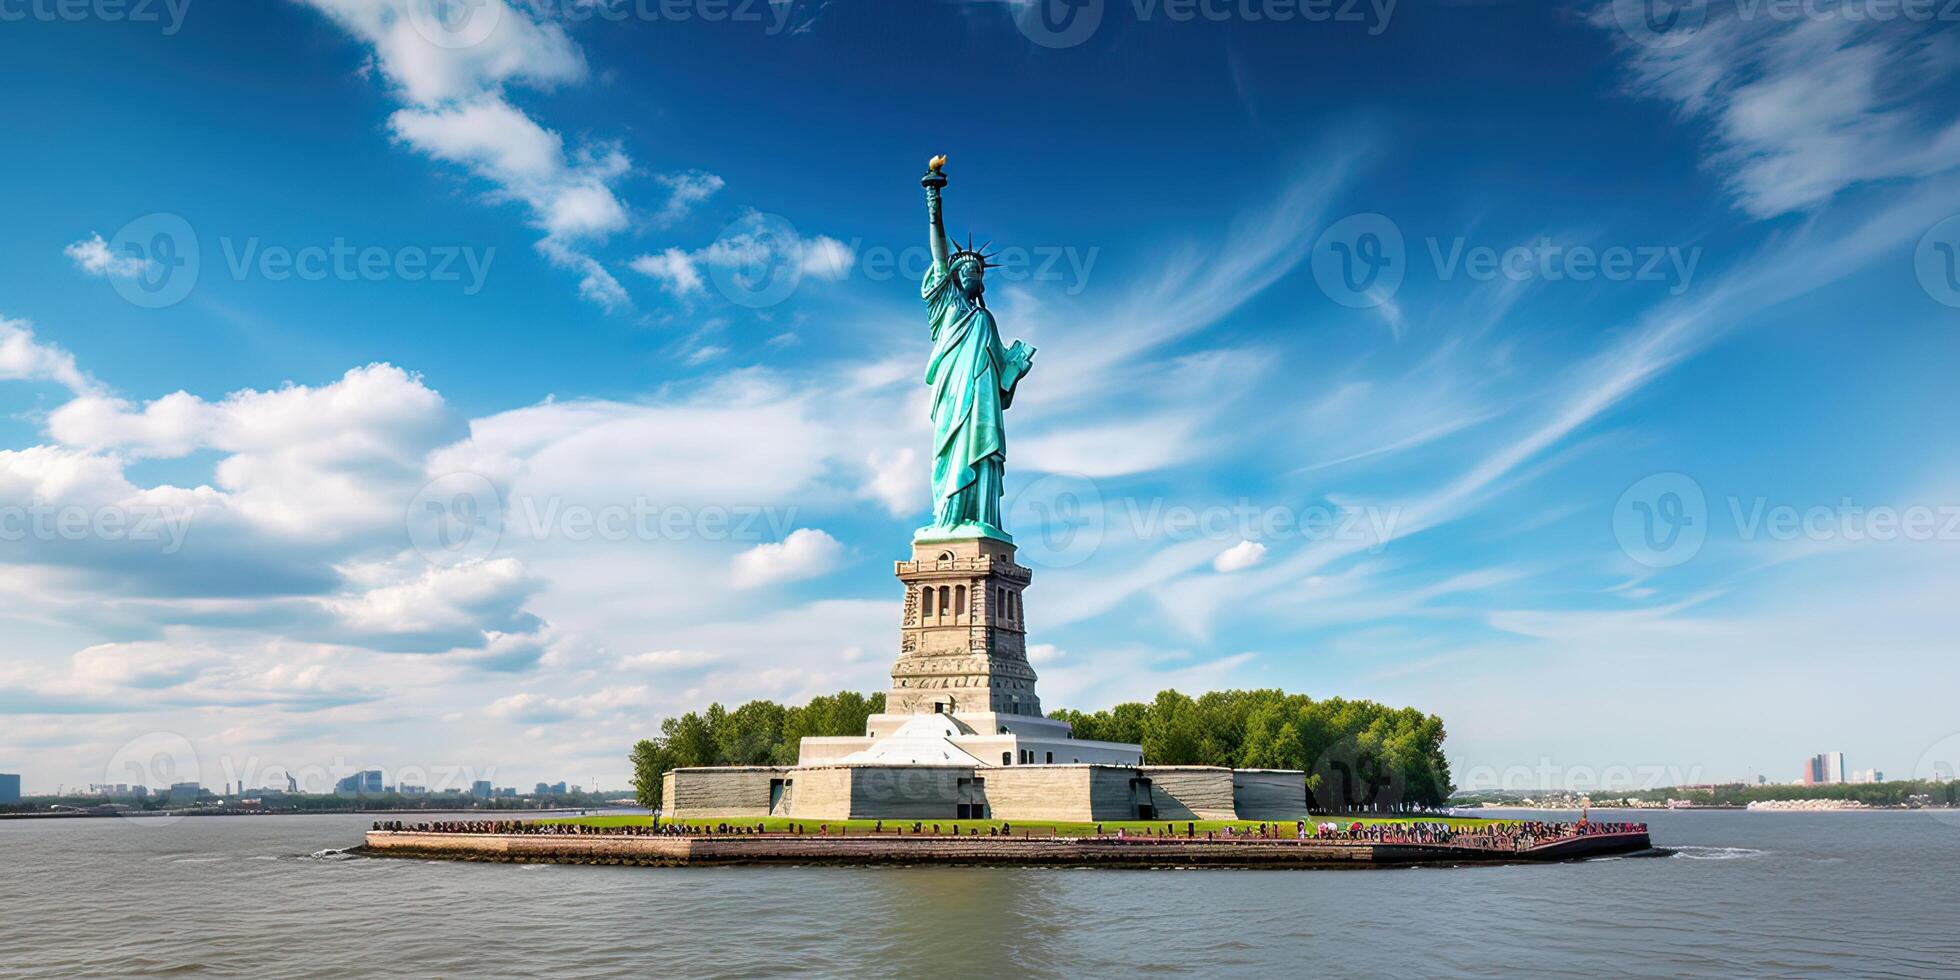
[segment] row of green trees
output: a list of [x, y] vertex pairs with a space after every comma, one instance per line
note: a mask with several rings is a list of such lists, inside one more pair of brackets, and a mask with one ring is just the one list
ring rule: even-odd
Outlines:
[[[1274, 689], [1216, 691], [1194, 698], [1169, 689], [1148, 703], [1126, 703], [1093, 714], [1062, 709], [1049, 716], [1072, 724], [1077, 739], [1141, 744], [1147, 764], [1303, 770], [1318, 811], [1328, 812], [1397, 810], [1443, 806], [1453, 789], [1442, 748], [1446, 733], [1441, 719], [1409, 708], [1395, 709], [1370, 701], [1335, 698], [1320, 701]], [[663, 721], [660, 736], [638, 742], [631, 752], [638, 802], [652, 809], [661, 804], [661, 777], [668, 769], [704, 766], [794, 765], [802, 737], [862, 735], [868, 717], [884, 710], [884, 694], [866, 696], [846, 691], [792, 708], [758, 699], [729, 712], [720, 704]]]
[[1075, 738], [1142, 744], [1145, 761], [1157, 765], [1205, 765], [1249, 769], [1304, 770], [1318, 810], [1329, 812], [1442, 807], [1453, 790], [1443, 744], [1446, 734], [1441, 718], [1409, 708], [1394, 709], [1372, 701], [1332, 698], [1320, 701], [1275, 689], [1213, 691], [1195, 698], [1168, 689], [1147, 703], [1126, 703], [1092, 714], [1062, 709], [1049, 716], [1073, 724]]
[[710, 766], [795, 765], [802, 737], [863, 735], [869, 716], [884, 711], [885, 695], [881, 692], [869, 696], [847, 691], [829, 696], [820, 696], [801, 706], [787, 707], [766, 699], [747, 702], [731, 712], [716, 702], [702, 712], [692, 712], [663, 720], [659, 737], [636, 742], [631, 754], [637, 800], [644, 806], [657, 809], [661, 800], [661, 777], [668, 769]]

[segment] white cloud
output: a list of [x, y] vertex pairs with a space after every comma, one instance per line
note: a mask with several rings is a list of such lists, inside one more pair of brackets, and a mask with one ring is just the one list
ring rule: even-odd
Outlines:
[[177, 457], [205, 448], [230, 453], [217, 467], [217, 484], [229, 494], [229, 506], [254, 523], [289, 534], [330, 536], [383, 525], [402, 526], [404, 503], [425, 480], [423, 458], [455, 433], [460, 424], [438, 395], [414, 376], [390, 365], [378, 364], [348, 371], [340, 380], [321, 387], [294, 385], [271, 391], [240, 391], [214, 404], [180, 391], [138, 408], [126, 401], [106, 395], [79, 397], [49, 415], [49, 432], [62, 444], [92, 451], [116, 451], [142, 456]]
[[734, 226], [748, 229], [725, 233], [711, 244], [692, 252], [676, 247], [638, 256], [629, 264], [634, 270], [661, 283], [668, 292], [680, 298], [705, 293], [702, 267], [729, 269], [773, 269], [792, 266], [797, 276], [840, 281], [848, 276], [857, 258], [849, 245], [828, 236], [805, 237], [767, 222], [765, 216], [752, 214]]
[[323, 604], [355, 632], [381, 634], [422, 634], [461, 630], [472, 634], [506, 625], [538, 584], [528, 578], [520, 561], [509, 559], [467, 561], [456, 565], [413, 568], [405, 575], [399, 566], [362, 565], [342, 569], [349, 581], [373, 585], [359, 594], [326, 600]]
[[672, 225], [684, 219], [696, 205], [706, 201], [726, 185], [720, 176], [700, 170], [694, 170], [673, 174], [659, 175], [655, 179], [669, 190], [669, 200], [656, 217], [656, 222], [662, 225]]
[[1040, 643], [1027, 646], [1027, 658], [1030, 664], [1045, 664], [1059, 661], [1065, 657], [1065, 652], [1053, 644]]
[[[346, 30], [373, 47], [375, 64], [410, 104], [427, 105], [464, 99], [513, 82], [541, 86], [580, 81], [587, 75], [582, 54], [559, 25], [533, 18], [528, 10], [504, 0], [479, 0], [458, 32], [449, 37], [423, 14], [411, 12], [405, 0], [301, 0], [329, 15]], [[495, 28], [479, 39], [472, 33], [491, 23]]]
[[[1715, 130], [1715, 147], [1707, 164], [1722, 177], [1743, 210], [1759, 219], [1820, 206], [1849, 186], [1888, 179], [1925, 177], [1960, 166], [1960, 124], [1950, 100], [1920, 98], [1946, 89], [1960, 63], [1960, 50], [1947, 39], [1916, 36], [1889, 23], [1842, 16], [1745, 17], [1710, 4], [1706, 23], [1691, 37], [1671, 46], [1628, 43], [1632, 93], [1676, 102], [1683, 116], [1707, 120]], [[1594, 18], [1603, 28], [1618, 30], [1610, 3]]]
[[680, 248], [671, 247], [659, 253], [644, 254], [631, 261], [630, 266], [633, 270], [660, 282], [669, 293], [679, 297], [704, 293], [704, 281], [691, 256]]
[[[496, 186], [493, 199], [522, 202], [545, 235], [538, 250], [554, 265], [580, 274], [579, 295], [612, 311], [631, 308], [625, 288], [590, 254], [586, 243], [599, 242], [629, 225], [629, 210], [612, 187], [632, 166], [617, 144], [599, 142], [570, 152], [562, 137], [510, 103], [504, 88], [511, 83], [542, 87], [583, 80], [586, 70], [582, 55], [560, 26], [534, 17], [532, 6], [492, 0], [475, 5], [455, 38], [403, 6], [404, 0], [305, 0], [374, 48], [374, 60], [406, 105], [389, 118], [394, 137], [435, 159], [458, 165]], [[472, 26], [496, 25], [483, 38], [468, 34]]]
[[63, 385], [78, 394], [94, 391], [99, 386], [78, 368], [73, 355], [57, 346], [38, 342], [29, 321], [0, 318], [0, 380], [50, 381]]
[[802, 241], [802, 269], [804, 274], [821, 278], [840, 280], [846, 277], [855, 262], [855, 254], [848, 245], [831, 237], [820, 235]]
[[135, 256], [114, 256], [107, 242], [97, 232], [91, 238], [75, 242], [65, 247], [64, 252], [81, 269], [90, 274], [109, 277], [128, 278], [139, 276], [149, 269], [152, 263], [146, 258]]
[[862, 489], [864, 494], [880, 502], [892, 516], [901, 517], [920, 511], [929, 495], [928, 476], [916, 450], [910, 447], [903, 447], [889, 452], [873, 452], [866, 457], [866, 464], [871, 476]]
[[1229, 573], [1253, 567], [1263, 562], [1268, 550], [1264, 544], [1243, 539], [1237, 544], [1219, 553], [1213, 562], [1214, 569], [1221, 573]]
[[650, 651], [621, 658], [616, 665], [620, 668], [653, 671], [672, 671], [693, 669], [708, 666], [722, 661], [723, 657], [710, 651], [696, 650], [669, 649]]
[[804, 528], [794, 531], [782, 542], [757, 545], [736, 557], [733, 564], [733, 582], [739, 588], [749, 588], [810, 578], [833, 570], [843, 553], [842, 545], [822, 530]]
[[642, 685], [629, 686], [610, 686], [588, 694], [558, 698], [524, 692], [497, 699], [485, 709], [493, 717], [524, 722], [545, 724], [631, 712], [645, 704], [649, 698], [649, 689]]

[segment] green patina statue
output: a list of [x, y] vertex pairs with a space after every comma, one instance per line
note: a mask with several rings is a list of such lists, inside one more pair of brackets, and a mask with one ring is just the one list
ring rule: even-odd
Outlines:
[[1001, 505], [1006, 448], [1003, 413], [1011, 404], [1016, 385], [1030, 369], [1035, 350], [1018, 341], [1004, 348], [994, 317], [984, 304], [984, 274], [990, 256], [970, 246], [954, 250], [944, 231], [941, 194], [946, 184], [943, 155], [934, 158], [921, 182], [926, 191], [933, 262], [920, 287], [930, 324], [933, 347], [925, 378], [932, 391], [931, 414], [934, 430], [933, 523], [916, 531], [915, 542], [984, 537], [1013, 542], [1002, 526]]

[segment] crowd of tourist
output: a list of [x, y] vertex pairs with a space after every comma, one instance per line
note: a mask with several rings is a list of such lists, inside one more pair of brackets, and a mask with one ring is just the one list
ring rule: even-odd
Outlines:
[[[1584, 818], [1574, 823], [1523, 821], [1458, 826], [1442, 822], [1373, 823], [1353, 822], [1273, 822], [1201, 832], [1204, 840], [1287, 840], [1381, 844], [1427, 845], [1518, 851], [1573, 838], [1592, 835], [1646, 833], [1645, 823], [1592, 821]], [[509, 820], [466, 820], [423, 822], [382, 821], [372, 824], [375, 831], [519, 835], [614, 836], [752, 836], [772, 833], [781, 835], [849, 835], [848, 825], [792, 823], [773, 832], [764, 824], [663, 822], [655, 824], [606, 825]], [[1107, 834], [1103, 824], [1096, 824], [1094, 836], [1129, 841], [1199, 839], [1197, 822], [1173, 823], [1140, 827], [1119, 827]], [[982, 836], [982, 828], [922, 822], [896, 822], [889, 828], [881, 820], [859, 834]], [[1015, 836], [1015, 828], [1010, 822], [985, 827], [985, 836]], [[1021, 836], [1052, 836], [1053, 828], [1025, 828]]]

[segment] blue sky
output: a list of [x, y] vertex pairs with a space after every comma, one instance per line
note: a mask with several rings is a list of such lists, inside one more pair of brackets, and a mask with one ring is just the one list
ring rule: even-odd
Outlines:
[[469, 20], [430, 20], [425, 0], [282, 0], [64, 18], [23, 2], [0, 28], [8, 220], [0, 251], [0, 673], [0, 770], [24, 772], [29, 790], [130, 779], [129, 760], [174, 756], [209, 785], [347, 768], [623, 785], [626, 746], [676, 709], [885, 686], [899, 603], [889, 565], [927, 514], [920, 172], [928, 155], [949, 153], [948, 224], [1014, 251], [988, 295], [1005, 334], [1042, 350], [1009, 415], [1009, 520], [1037, 577], [1028, 608], [1046, 705], [1094, 708], [1161, 690], [1259, 685], [1412, 704], [1444, 715], [1461, 785], [1791, 779], [1805, 754], [1842, 749], [1853, 767], [1909, 773], [1960, 727], [1951, 709], [1960, 474], [1951, 366], [1960, 361], [1960, 133], [1952, 100], [1960, 38], [1944, 19], [1711, 2], [1655, 35], [1631, 6], [1401, 3], [1308, 20], [1314, 7], [1089, 3], [1081, 37], [1044, 34], [1017, 0], [737, 6], [486, 0]]

